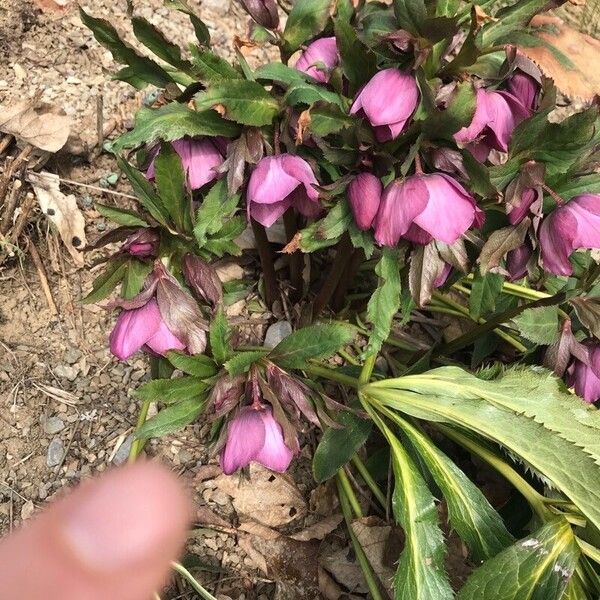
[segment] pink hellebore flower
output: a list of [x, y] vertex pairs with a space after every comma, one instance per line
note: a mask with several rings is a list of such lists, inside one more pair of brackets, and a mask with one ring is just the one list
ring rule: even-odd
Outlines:
[[302, 158], [287, 153], [275, 156], [270, 156], [262, 159], [252, 173], [249, 182], [247, 192], [247, 203], [249, 216], [268, 228], [292, 206], [305, 216], [314, 217], [320, 212], [320, 206], [318, 202], [319, 194], [318, 190], [314, 187], [318, 182], [309, 164]]
[[376, 216], [380, 206], [383, 187], [380, 179], [370, 173], [364, 172], [357, 175], [348, 186], [347, 195], [350, 206], [356, 223], [359, 229], [364, 230], [368, 230], [371, 226]]
[[327, 37], [318, 39], [311, 43], [301, 54], [295, 65], [296, 69], [305, 73], [321, 83], [327, 83], [330, 78], [331, 71], [338, 65], [340, 60], [335, 37]]
[[533, 203], [541, 197], [538, 191], [532, 188], [526, 188], [521, 193], [518, 204], [508, 207], [508, 220], [513, 225], [519, 224], [528, 214]]
[[557, 208], [541, 222], [539, 233], [542, 261], [545, 270], [556, 275], [569, 275], [573, 272], [569, 258], [575, 250], [586, 248], [592, 249], [600, 248], [600, 194], [584, 194], [575, 197], [567, 203]]
[[464, 127], [455, 134], [454, 138], [457, 142], [466, 146], [478, 161], [484, 162], [492, 149], [506, 152], [516, 126], [531, 115], [531, 110], [525, 106], [514, 96], [508, 92], [488, 90], [480, 88], [477, 92], [476, 101], [476, 110], [472, 122], [468, 127]]
[[366, 84], [358, 94], [351, 108], [350, 113], [366, 117], [375, 130], [375, 136], [379, 142], [385, 142], [396, 138], [407, 129], [411, 119], [418, 106], [420, 95], [415, 77], [398, 69], [390, 68], [379, 72]]
[[537, 106], [537, 102], [540, 89], [540, 85], [535, 78], [517, 69], [507, 82], [507, 90], [525, 106], [531, 110], [535, 110]]
[[528, 271], [528, 263], [532, 255], [532, 251], [529, 245], [526, 243], [519, 247], [508, 252], [506, 259], [506, 270], [508, 273], [511, 281], [515, 281], [521, 279], [527, 275]]
[[[183, 167], [187, 178], [187, 184], [190, 190], [198, 189], [218, 177], [218, 169], [224, 161], [223, 139], [206, 137], [198, 139], [180, 139], [172, 142], [172, 146], [181, 158]], [[155, 176], [155, 165], [153, 159], [146, 173], [148, 179], [153, 180]]]
[[184, 350], [186, 346], [172, 333], [163, 320], [156, 300], [152, 298], [142, 307], [130, 310], [123, 310], [118, 317], [117, 322], [110, 336], [110, 349], [113, 355], [125, 361], [144, 346], [159, 355], [165, 355], [168, 350]]
[[426, 244], [435, 239], [450, 245], [454, 243], [472, 226], [480, 227], [484, 221], [484, 214], [478, 207], [474, 199], [457, 181], [445, 174], [414, 175], [403, 180], [395, 180], [388, 185], [383, 193], [382, 202], [375, 223], [375, 239], [380, 245], [395, 246], [402, 237], [419, 244]]
[[567, 372], [567, 384], [575, 390], [576, 394], [589, 403], [593, 403], [600, 399], [600, 345], [585, 344], [589, 347], [589, 357], [590, 361], [588, 365], [575, 357]]
[[147, 228], [143, 228], [134, 233], [127, 238], [122, 246], [122, 250], [132, 256], [143, 258], [155, 257], [157, 255], [160, 242], [160, 237], [158, 233], [155, 229]]
[[258, 409], [252, 406], [243, 407], [228, 425], [226, 444], [221, 454], [221, 465], [225, 474], [229, 475], [253, 462], [258, 462], [267, 468], [277, 472], [285, 472], [289, 466], [294, 454], [285, 444], [282, 429], [278, 422], [274, 419], [270, 408]]

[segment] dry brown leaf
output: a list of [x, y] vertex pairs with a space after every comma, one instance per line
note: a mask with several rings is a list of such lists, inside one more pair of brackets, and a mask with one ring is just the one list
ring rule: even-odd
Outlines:
[[85, 227], [85, 220], [77, 205], [75, 195], [66, 195], [61, 192], [59, 186], [60, 179], [57, 175], [42, 171], [41, 173], [28, 172], [28, 180], [32, 185], [42, 211], [56, 227], [63, 241], [77, 266], [83, 266], [84, 260], [81, 250], [86, 246]]
[[218, 488], [230, 496], [234, 507], [238, 514], [249, 517], [257, 522], [270, 527], [280, 527], [306, 515], [307, 511], [307, 505], [292, 478], [285, 474], [274, 473], [257, 464], [250, 464], [250, 480], [242, 480], [238, 477], [229, 476], [222, 474], [209, 483], [210, 487]]
[[483, 10], [480, 5], [475, 5], [474, 8], [477, 29], [479, 29], [485, 24], [491, 22], [497, 22], [498, 19], [490, 15]]
[[302, 145], [304, 141], [305, 134], [311, 123], [311, 119], [310, 108], [301, 113], [298, 119], [297, 126], [295, 141], [296, 146]]
[[54, 153], [61, 149], [67, 141], [71, 123], [71, 118], [63, 114], [57, 114], [57, 109], [45, 104], [38, 103], [36, 99], [19, 102], [11, 106], [0, 106], [0, 132], [12, 135], [23, 142], [45, 151]]
[[325, 553], [320, 559], [321, 566], [329, 572], [337, 582], [343, 586], [347, 591], [363, 594], [368, 592], [361, 569], [357, 561], [354, 551], [349, 546], [341, 549]]
[[309, 503], [311, 512], [324, 516], [330, 516], [338, 509], [339, 503], [336, 486], [333, 480], [328, 481], [319, 485], [311, 491]]
[[235, 530], [232, 528], [230, 523], [211, 510], [207, 505], [201, 505], [196, 507], [196, 515], [195, 520], [199, 525], [212, 527], [216, 527], [233, 532]]
[[71, 8], [72, 4], [72, 0], [33, 0], [37, 7], [43, 11], [63, 13], [67, 12]]
[[538, 65], [543, 74], [552, 79], [559, 90], [570, 98], [578, 98], [589, 101], [600, 93], [600, 71], [597, 66], [600, 62], [600, 41], [569, 27], [559, 18], [546, 15], [537, 15], [532, 22], [532, 26], [537, 27], [545, 26], [544, 31], [540, 31], [535, 34], [547, 42], [568, 57], [574, 65], [576, 69], [569, 69], [562, 65], [548, 48], [541, 46], [536, 47], [520, 48], [523, 53]]
[[343, 520], [343, 516], [338, 514], [332, 515], [290, 536], [292, 539], [300, 541], [308, 541], [313, 539], [318, 540], [322, 540], [325, 536], [334, 531]]

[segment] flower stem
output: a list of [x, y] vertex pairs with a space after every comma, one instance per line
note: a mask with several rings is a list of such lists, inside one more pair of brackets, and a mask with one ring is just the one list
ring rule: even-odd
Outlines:
[[355, 454], [352, 459], [355, 466], [364, 481], [384, 509], [387, 507], [387, 498], [371, 475], [363, 462], [357, 454]]
[[269, 310], [278, 295], [278, 289], [274, 264], [273, 255], [264, 226], [251, 218], [251, 224], [257, 245], [265, 284], [265, 301]]
[[[304, 258], [302, 252], [297, 250], [289, 255], [290, 280], [292, 288], [290, 299], [295, 303], [299, 301], [303, 294], [304, 283], [302, 275]], [[297, 218], [294, 209], [290, 208], [284, 214], [284, 225], [288, 242], [292, 241], [298, 230]]]
[[418, 151], [417, 152], [414, 157], [415, 171], [416, 175], [423, 175], [423, 171], [421, 158]]
[[377, 353], [373, 352], [367, 356], [360, 374], [359, 379], [359, 384], [364, 385], [368, 384], [371, 378], [375, 365], [377, 357]]
[[324, 366], [316, 362], [312, 361], [308, 365], [303, 368], [305, 372], [319, 377], [355, 388], [359, 388], [359, 381], [355, 378], [330, 368]]
[[[146, 421], [151, 400], [147, 398], [143, 402], [139, 413], [134, 435], [139, 431]], [[132, 443], [129, 454], [128, 461], [131, 463], [135, 461], [141, 452], [146, 441], [136, 437]]]
[[350, 482], [346, 473], [343, 468], [338, 471], [337, 475], [338, 479], [338, 483], [343, 489], [344, 494], [348, 501], [356, 518], [362, 518], [363, 514], [362, 509], [358, 500], [351, 486]]
[[171, 564], [172, 568], [184, 578], [198, 594], [203, 600], [218, 600], [211, 594], [201, 585], [198, 582], [188, 570], [184, 566], [177, 562], [172, 562]]

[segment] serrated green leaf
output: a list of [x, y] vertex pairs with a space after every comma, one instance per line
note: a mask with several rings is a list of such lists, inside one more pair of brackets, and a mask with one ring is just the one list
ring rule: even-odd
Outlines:
[[194, 13], [185, 0], [164, 0], [164, 4], [169, 8], [177, 10], [187, 15], [194, 28], [197, 40], [203, 45], [209, 46], [211, 41], [209, 29], [199, 17]]
[[152, 263], [132, 258], [126, 264], [126, 268], [121, 289], [121, 296], [126, 299], [130, 299], [136, 296], [141, 292], [145, 280], [152, 270]]
[[322, 102], [339, 106], [342, 110], [346, 110], [346, 103], [342, 97], [338, 94], [318, 85], [305, 82], [300, 82], [296, 83], [292, 83], [288, 89], [282, 101], [289, 106], [295, 106], [299, 104], [303, 104], [311, 106], [318, 102]]
[[502, 292], [504, 279], [502, 275], [491, 273], [483, 275], [477, 270], [473, 279], [469, 301], [470, 314], [474, 319], [478, 319], [487, 314], [494, 311], [496, 306], [496, 302]]
[[564, 200], [569, 200], [575, 196], [586, 193], [600, 193], [600, 173], [594, 173], [580, 176], [570, 176], [564, 179], [552, 183], [552, 187]]
[[223, 178], [215, 183], [205, 197], [197, 211], [196, 222], [194, 228], [194, 235], [200, 248], [205, 246], [209, 235], [213, 235], [220, 232], [237, 206], [240, 198], [239, 194], [230, 195], [228, 190], [227, 183]]
[[196, 398], [200, 396], [208, 389], [208, 385], [199, 377], [183, 377], [174, 379], [155, 379], [144, 384], [135, 391], [136, 396], [143, 401], [153, 401], [168, 405], [192, 398]]
[[372, 428], [371, 422], [359, 417], [353, 413], [344, 410], [336, 417], [341, 428], [326, 428], [314, 453], [312, 465], [313, 475], [316, 482], [321, 483], [333, 477], [339, 469], [343, 467], [365, 443], [369, 436]]
[[240, 352], [236, 354], [223, 365], [231, 377], [234, 377], [242, 374], [248, 371], [251, 365], [268, 355], [268, 350], [263, 351], [258, 350], [256, 351], [252, 351]]
[[557, 518], [536, 531], [530, 536], [521, 540], [481, 566], [471, 575], [458, 595], [456, 600], [560, 600], [575, 569], [580, 553], [570, 526], [566, 520]]
[[230, 344], [230, 339], [231, 333], [227, 319], [221, 307], [216, 313], [211, 322], [209, 333], [210, 344], [213, 357], [218, 364], [222, 364], [226, 362], [233, 351]]
[[190, 355], [177, 351], [173, 350], [166, 353], [166, 357], [174, 367], [189, 375], [204, 379], [214, 376], [217, 372], [217, 367], [213, 360], [204, 355]]
[[147, 222], [134, 212], [129, 210], [107, 206], [102, 204], [95, 204], [96, 210], [103, 216], [120, 225], [127, 226], [133, 226], [148, 227], [149, 225]]
[[319, 249], [334, 245], [348, 229], [353, 222], [353, 218], [348, 203], [344, 200], [338, 202], [332, 207], [324, 218], [317, 221], [301, 231], [299, 241], [299, 247], [302, 252], [309, 253]]
[[368, 303], [367, 314], [367, 319], [373, 326], [373, 330], [369, 339], [369, 352], [378, 352], [387, 338], [389, 337], [394, 316], [398, 312], [400, 305], [401, 284], [400, 273], [401, 259], [399, 250], [390, 248], [384, 248], [380, 260], [375, 269], [375, 273], [379, 276], [379, 284]]
[[309, 130], [316, 135], [320, 137], [324, 137], [333, 133], [337, 133], [355, 124], [355, 121], [345, 113], [336, 105], [325, 105], [312, 108], [310, 112], [310, 120]]
[[318, 324], [300, 329], [287, 336], [274, 348], [269, 352], [268, 359], [284, 369], [302, 369], [310, 359], [324, 359], [333, 355], [343, 346], [351, 342], [356, 334], [356, 328], [348, 324], [335, 322], [326, 324]]
[[222, 105], [226, 111], [227, 118], [242, 124], [260, 127], [271, 123], [279, 111], [279, 105], [276, 99], [267, 92], [261, 85], [254, 81], [236, 80], [225, 80], [214, 82], [209, 89], [196, 95], [194, 100], [198, 111], [208, 110], [217, 105]]
[[559, 327], [558, 306], [549, 306], [543, 307], [528, 309], [523, 312], [513, 320], [521, 335], [536, 344], [550, 345], [557, 341], [559, 336]]
[[216, 136], [233, 137], [240, 133], [240, 128], [237, 124], [222, 118], [214, 111], [197, 112], [184, 105], [174, 102], [156, 109], [143, 107], [136, 113], [134, 128], [120, 137], [111, 144], [112, 151], [117, 152], [126, 148], [134, 148], [146, 143], [150, 144], [158, 140], [173, 141], [186, 136]]
[[139, 439], [145, 439], [153, 437], [161, 437], [179, 430], [197, 419], [197, 417], [201, 414], [205, 404], [205, 399], [202, 395], [186, 399], [165, 408], [145, 422], [135, 435]]
[[356, 28], [351, 25], [349, 21], [341, 19], [336, 19], [334, 27], [338, 49], [340, 53], [342, 70], [351, 85], [350, 93], [357, 91], [360, 87], [370, 80], [377, 71], [377, 55], [361, 41], [358, 37]]
[[93, 17], [87, 13], [80, 7], [79, 11], [82, 21], [93, 33], [96, 40], [110, 51], [116, 62], [129, 65], [135, 73], [137, 78], [158, 87], [164, 87], [173, 82], [172, 77], [159, 65], [152, 60], [139, 54], [121, 40], [115, 28], [106, 20]]
[[304, 73], [292, 67], [290, 67], [279, 62], [272, 62], [258, 67], [254, 72], [254, 78], [257, 80], [262, 80], [275, 81], [285, 85], [300, 84], [304, 83], [308, 81], [312, 81], [312, 78]]
[[95, 279], [92, 286], [92, 290], [82, 301], [83, 304], [92, 304], [104, 299], [110, 295], [110, 294], [122, 280], [125, 275], [127, 265], [125, 257], [118, 257], [108, 263], [105, 271]]
[[[444, 110], [439, 110], [434, 103], [428, 107], [428, 117], [423, 124], [423, 130], [430, 139], [446, 139], [451, 140], [454, 134], [471, 122], [475, 112], [476, 100], [475, 90], [471, 82], [466, 81], [457, 84], [455, 93], [448, 107]], [[424, 85], [428, 85], [425, 81]]]
[[237, 70], [224, 59], [220, 57], [210, 50], [201, 49], [195, 46], [190, 46], [190, 50], [192, 55], [192, 60], [194, 67], [196, 67], [199, 79], [204, 83], [210, 84], [224, 80], [241, 79], [241, 74]]
[[226, 255], [238, 256], [241, 255], [241, 250], [237, 245], [234, 240], [238, 238], [245, 230], [247, 226], [246, 216], [238, 215], [230, 218], [224, 224], [220, 231], [213, 237], [209, 238], [203, 246], [203, 250], [207, 251], [220, 258]]
[[289, 51], [294, 52], [305, 42], [323, 31], [328, 20], [331, 10], [332, 0], [301, 0], [303, 1], [294, 3], [293, 7], [289, 14], [283, 34], [283, 39]]
[[163, 142], [159, 153], [154, 160], [155, 168], [155, 182], [162, 204], [179, 231], [184, 232], [188, 230], [191, 224], [191, 199], [186, 190], [186, 177], [180, 157], [171, 144]]
[[422, 28], [427, 16], [426, 6], [424, 0], [394, 0], [393, 5], [399, 28], [408, 31], [414, 35], [418, 36], [421, 32]]

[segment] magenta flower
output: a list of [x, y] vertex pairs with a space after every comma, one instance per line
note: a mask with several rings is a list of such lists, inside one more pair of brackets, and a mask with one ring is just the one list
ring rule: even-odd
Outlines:
[[411, 119], [418, 106], [420, 95], [415, 77], [398, 69], [390, 68], [378, 72], [362, 89], [358, 94], [350, 110], [350, 114], [357, 114], [366, 118], [374, 128], [376, 137], [379, 142], [385, 142], [396, 138], [407, 129]]
[[283, 431], [280, 425], [275, 419], [270, 408], [256, 408], [252, 406], [243, 407], [228, 425], [226, 444], [221, 454], [221, 465], [225, 474], [229, 475], [253, 462], [258, 462], [267, 468], [277, 472], [285, 472], [289, 466], [294, 454], [287, 446], [284, 441]]
[[242, 4], [250, 16], [260, 25], [268, 29], [276, 29], [279, 24], [279, 17], [277, 3], [273, 0], [241, 0]]
[[383, 193], [381, 206], [375, 220], [375, 239], [380, 245], [395, 246], [402, 237], [415, 243], [426, 244], [435, 239], [450, 245], [454, 243], [472, 226], [480, 227], [484, 220], [484, 214], [478, 207], [474, 199], [457, 181], [445, 174], [414, 175], [403, 180], [395, 180], [388, 185]]
[[295, 65], [296, 69], [305, 73], [321, 83], [326, 83], [330, 80], [331, 71], [339, 64], [340, 58], [338, 51], [335, 37], [328, 37], [318, 39], [311, 43], [301, 54]]
[[[183, 167], [186, 174], [187, 184], [190, 190], [198, 189], [217, 178], [219, 174], [218, 169], [225, 160], [224, 155], [223, 138], [204, 138], [196, 139], [180, 139], [172, 142], [172, 146], [181, 158]], [[152, 181], [155, 176], [155, 165], [153, 159], [146, 172], [146, 177]]]
[[528, 263], [532, 255], [532, 251], [529, 245], [526, 243], [519, 247], [508, 252], [506, 259], [506, 270], [508, 273], [511, 281], [515, 281], [521, 279], [527, 275], [528, 271]]
[[262, 159], [254, 170], [250, 178], [247, 191], [247, 204], [249, 216], [269, 228], [288, 208], [293, 207], [305, 216], [314, 217], [320, 212], [321, 208], [318, 202], [319, 192], [315, 187], [318, 182], [309, 164], [302, 158], [287, 153], [275, 156], [270, 156]]
[[464, 127], [454, 135], [454, 139], [468, 148], [477, 160], [484, 163], [492, 149], [507, 153], [514, 129], [519, 123], [531, 115], [530, 109], [525, 106], [514, 96], [508, 92], [487, 90], [480, 87], [477, 91], [476, 102], [476, 110], [472, 122], [468, 127]]
[[537, 106], [539, 92], [541, 88], [537, 80], [533, 77], [518, 69], [507, 81], [507, 90], [526, 107], [531, 110], [535, 110]]
[[442, 287], [447, 281], [452, 271], [452, 267], [449, 263], [445, 263], [441, 271], [436, 278], [433, 283], [433, 287], [436, 289]]
[[376, 216], [380, 206], [383, 187], [380, 179], [370, 173], [364, 172], [357, 175], [348, 186], [347, 197], [356, 223], [359, 229], [364, 230], [368, 230], [371, 226]]
[[527, 188], [522, 191], [516, 203], [512, 205], [507, 205], [507, 213], [509, 222], [513, 225], [519, 224], [528, 214], [532, 205], [536, 200], [541, 199], [541, 195], [540, 191], [532, 188]]
[[600, 248], [600, 194], [584, 194], [575, 197], [567, 203], [558, 207], [542, 221], [539, 232], [542, 261], [545, 270], [556, 275], [569, 275], [573, 272], [569, 258], [575, 250], [587, 248], [591, 249]]
[[160, 237], [158, 233], [155, 229], [147, 228], [142, 228], [128, 237], [125, 241], [122, 247], [122, 251], [126, 252], [132, 256], [143, 258], [155, 257], [157, 255], [160, 242]]
[[575, 390], [576, 394], [589, 403], [595, 402], [600, 399], [600, 346], [592, 342], [584, 344], [589, 348], [589, 363], [586, 363], [575, 357], [567, 372], [567, 384]]
[[110, 336], [110, 349], [113, 355], [122, 360], [126, 360], [145, 346], [155, 353], [164, 356], [168, 350], [184, 350], [186, 346], [172, 333], [163, 320], [156, 300], [152, 298], [142, 307], [130, 310], [123, 310], [119, 316], [116, 324]]

